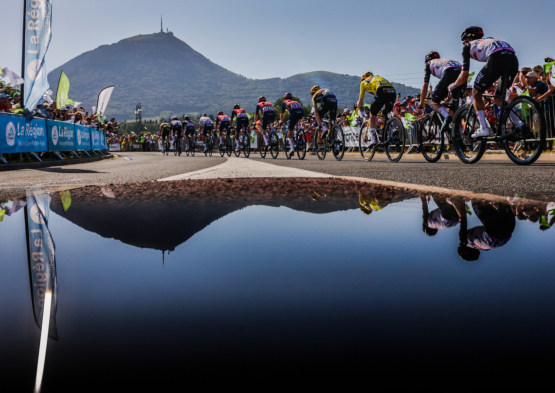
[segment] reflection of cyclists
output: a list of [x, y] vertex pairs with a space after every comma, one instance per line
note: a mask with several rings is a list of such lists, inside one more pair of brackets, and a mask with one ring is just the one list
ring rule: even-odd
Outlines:
[[459, 257], [467, 261], [475, 261], [479, 259], [480, 254], [480, 250], [487, 251], [504, 246], [511, 238], [515, 228], [516, 222], [514, 215], [509, 204], [505, 202], [472, 201], [472, 207], [483, 226], [478, 226], [468, 230], [467, 225], [467, 218], [465, 206], [465, 201], [458, 199], [451, 202], [456, 210], [461, 224], [459, 234], [460, 244], [458, 248]]
[[372, 213], [372, 211], [378, 211], [383, 209], [388, 206], [391, 202], [393, 198], [384, 198], [380, 201], [374, 194], [364, 193], [363, 191], [359, 191], [359, 198], [360, 210], [364, 213], [368, 215]]
[[453, 206], [447, 202], [446, 198], [438, 196], [433, 196], [433, 199], [438, 208], [429, 213], [426, 196], [421, 196], [423, 212], [423, 232], [429, 236], [434, 236], [441, 230], [454, 227], [459, 224], [459, 216]]

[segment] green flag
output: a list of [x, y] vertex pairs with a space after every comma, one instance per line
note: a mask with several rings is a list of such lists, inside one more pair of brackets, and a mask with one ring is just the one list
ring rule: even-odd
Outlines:
[[[526, 119], [528, 117], [529, 113], [528, 109], [531, 107], [530, 105], [523, 103], [521, 109], [522, 119]], [[530, 94], [528, 90], [527, 90], [519, 95], [520, 96], [525, 96], [530, 97]]]
[[472, 212], [469, 206], [465, 204], [465, 209], [467, 214], [471, 216], [472, 216]]
[[551, 226], [547, 220], [547, 217], [543, 215], [541, 215], [540, 222], [539, 221], [540, 227], [550, 228]]
[[548, 74], [551, 69], [555, 64], [555, 60], [554, 62], [551, 62], [544, 64], [544, 70], [545, 74]]
[[405, 128], [408, 129], [410, 128], [410, 123], [415, 121], [416, 119], [417, 118], [413, 115], [409, 113], [406, 113], [405, 115], [405, 119], [407, 123], [405, 124]]
[[468, 78], [467, 83], [470, 83], [472, 80], [475, 74], [475, 72], [473, 72], [469, 74]]
[[255, 140], [254, 131], [251, 131], [250, 135], [249, 133], [249, 138], [251, 142], [251, 144], [254, 143]]
[[4, 218], [5, 214], [5, 210], [0, 210], [0, 222], [2, 222]]
[[64, 214], [70, 208], [72, 200], [71, 201], [71, 196], [70, 191], [60, 191], [60, 196], [62, 204], [63, 210], [64, 208]]
[[69, 93], [70, 83], [68, 78], [62, 70], [61, 74], [58, 87], [56, 99], [57, 107], [62, 108], [68, 105], [75, 105], [74, 101], [68, 98]]

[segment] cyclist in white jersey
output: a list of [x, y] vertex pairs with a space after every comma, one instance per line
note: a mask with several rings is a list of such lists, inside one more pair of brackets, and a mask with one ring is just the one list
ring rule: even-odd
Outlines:
[[204, 152], [206, 155], [207, 149], [207, 138], [211, 138], [212, 136], [212, 132], [214, 128], [214, 125], [212, 121], [206, 113], [202, 115], [202, 116], [199, 120], [199, 132], [201, 132], [204, 137]]
[[[471, 136], [474, 138], [488, 136], [490, 133], [485, 116], [485, 105], [483, 99], [483, 93], [501, 77], [503, 83], [499, 84], [496, 91], [496, 95], [501, 95], [505, 93], [502, 89], [502, 85], [505, 84], [506, 88], [510, 87], [519, 68], [518, 60], [513, 49], [508, 43], [492, 38], [483, 38], [484, 34], [482, 28], [476, 26], [472, 26], [465, 29], [461, 35], [461, 39], [464, 43], [462, 52], [463, 60], [462, 72], [456, 82], [450, 85], [450, 90], [459, 86], [466, 85], [468, 79], [470, 63], [470, 58], [480, 62], [485, 62], [486, 64], [476, 77], [474, 85], [473, 94], [474, 100], [473, 104], [479, 120], [480, 128]], [[527, 126], [521, 122], [515, 114], [510, 114], [516, 129], [523, 128]], [[494, 108], [499, 114], [499, 108], [502, 102], [502, 98], [495, 97], [494, 102]]]
[[[444, 127], [450, 123], [454, 114], [451, 110], [448, 110], [441, 105], [441, 101], [448, 97], [449, 93], [449, 86], [457, 80], [461, 72], [462, 65], [457, 61], [445, 58], [441, 58], [438, 52], [432, 51], [425, 56], [425, 72], [424, 83], [420, 97], [420, 108], [423, 108], [429, 86], [430, 76], [433, 75], [440, 80], [432, 94], [432, 107], [441, 113], [445, 120]], [[459, 99], [464, 92], [466, 86], [461, 86], [453, 91], [453, 99]]]

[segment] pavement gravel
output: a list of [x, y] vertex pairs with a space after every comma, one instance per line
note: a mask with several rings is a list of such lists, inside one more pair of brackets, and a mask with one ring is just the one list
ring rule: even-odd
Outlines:
[[[51, 189], [77, 186], [134, 183], [141, 183], [207, 168], [224, 163], [227, 159], [219, 157], [206, 157], [197, 154], [194, 158], [185, 156], [177, 157], [173, 155], [164, 156], [160, 153], [150, 152], [127, 152], [118, 154], [118, 158], [90, 163], [35, 169], [28, 169], [5, 172], [0, 172], [0, 200], [12, 196], [24, 195], [28, 189]], [[124, 161], [125, 157], [131, 158], [135, 161]]]

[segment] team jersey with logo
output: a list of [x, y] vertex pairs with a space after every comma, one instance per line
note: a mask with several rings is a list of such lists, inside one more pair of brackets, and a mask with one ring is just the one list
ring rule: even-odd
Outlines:
[[199, 124], [202, 126], [206, 126], [210, 127], [213, 126], [212, 119], [211, 121], [210, 117], [201, 117], [199, 121]]
[[425, 73], [424, 82], [429, 82], [431, 74], [440, 79], [442, 78], [446, 70], [452, 68], [461, 68], [462, 66], [460, 63], [451, 59], [441, 58], [432, 60], [426, 64], [425, 69]]
[[302, 110], [302, 106], [299, 102], [291, 100], [284, 100], [282, 103], [281, 110], [283, 113], [286, 109], [287, 110], [291, 113], [292, 112], [297, 112], [300, 110]]
[[507, 238], [503, 239], [498, 239], [488, 234], [485, 230], [483, 226], [478, 226], [468, 231], [467, 238], [467, 246], [471, 248], [487, 251], [501, 247], [505, 245], [511, 239], [511, 235]]
[[377, 90], [381, 87], [394, 87], [389, 81], [384, 78], [380, 76], [373, 76], [366, 79], [361, 82], [360, 91], [360, 98], [364, 98], [366, 91], [374, 95], [375, 95]]
[[218, 115], [218, 122], [223, 123], [230, 123], [230, 119], [227, 115], [223, 114], [225, 115]]
[[247, 114], [245, 109], [241, 108], [242, 109], [234, 109], [232, 113], [231, 120], [233, 120], [236, 116], [238, 120], [248, 120], [248, 114]]
[[323, 102], [329, 100], [335, 100], [336, 102], [336, 96], [328, 89], [322, 89], [317, 92], [314, 95], [312, 99], [312, 103], [315, 108], [319, 110], [321, 109], [322, 105]]
[[193, 131], [195, 130], [195, 126], [194, 123], [189, 121], [189, 122], [186, 123], [185, 127], [187, 131]]
[[270, 113], [274, 113], [274, 109], [271, 102], [261, 102], [257, 105], [256, 109], [256, 113], [262, 112], [263, 114]]
[[511, 45], [503, 41], [492, 38], [483, 38], [483, 39], [471, 41], [464, 44], [462, 52], [463, 58], [463, 70], [469, 70], [470, 62], [470, 58], [480, 62], [486, 62], [489, 56], [500, 51], [515, 53], [515, 52]]
[[182, 131], [183, 127], [182, 128], [182, 123], [179, 121], [175, 120], [171, 122], [171, 127], [173, 131], [177, 131], [178, 132]]
[[160, 130], [162, 131], [169, 132], [171, 129], [171, 125], [167, 123], [162, 123], [160, 126]]

